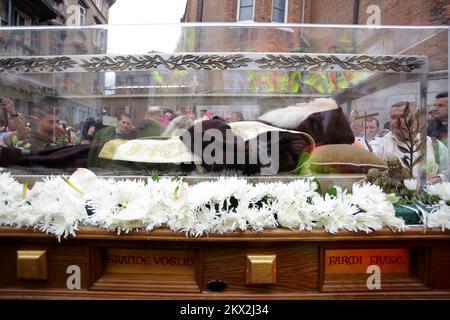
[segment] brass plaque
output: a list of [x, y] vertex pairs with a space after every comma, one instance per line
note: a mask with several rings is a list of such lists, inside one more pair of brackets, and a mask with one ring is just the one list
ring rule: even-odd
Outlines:
[[134, 249], [106, 249], [106, 260], [105, 264], [107, 273], [129, 273], [138, 274], [161, 275], [195, 275], [195, 251], [175, 250], [156, 250]]
[[407, 249], [339, 249], [335, 250], [325, 250], [325, 274], [349, 274], [366, 273], [369, 265], [377, 265], [380, 269], [382, 273], [409, 273], [410, 269], [410, 251]]

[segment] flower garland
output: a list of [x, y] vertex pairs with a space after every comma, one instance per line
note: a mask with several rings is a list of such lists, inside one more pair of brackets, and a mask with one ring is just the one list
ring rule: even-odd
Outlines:
[[[307, 231], [317, 228], [324, 228], [327, 232], [336, 233], [341, 230], [369, 232], [387, 227], [395, 231], [403, 231], [406, 227], [403, 219], [396, 217], [391, 195], [387, 195], [378, 186], [367, 184], [354, 184], [352, 194], [336, 186], [334, 194], [328, 193], [323, 196], [318, 192], [318, 185], [313, 178], [301, 179], [288, 183], [263, 183], [251, 184], [245, 179], [223, 177], [213, 182], [202, 182], [191, 186], [179, 179], [160, 179], [120, 180], [100, 178], [87, 169], [78, 169], [69, 179], [61, 176], [52, 176], [36, 183], [31, 190], [17, 182], [8, 172], [0, 172], [0, 225], [34, 228], [61, 237], [75, 236], [78, 224], [91, 225], [121, 233], [143, 228], [148, 231], [161, 227], [167, 227], [174, 231], [183, 231], [188, 236], [200, 236], [210, 233], [222, 233], [248, 229], [259, 232], [267, 228], [282, 227]], [[433, 228], [450, 229], [450, 183], [442, 183], [432, 186], [426, 186], [424, 190], [431, 195], [439, 197], [440, 201], [432, 206], [432, 210], [423, 218], [425, 227]]]

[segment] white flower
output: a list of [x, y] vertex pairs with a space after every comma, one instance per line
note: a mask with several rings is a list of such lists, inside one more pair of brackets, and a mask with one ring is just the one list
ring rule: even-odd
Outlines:
[[450, 182], [442, 182], [432, 185], [426, 185], [425, 187], [425, 191], [431, 195], [433, 196], [437, 196], [442, 200], [446, 202], [450, 201]]
[[50, 177], [41, 182], [36, 182], [30, 191], [26, 203], [23, 203], [22, 207], [28, 214], [19, 222], [26, 225], [32, 223], [43, 231], [55, 234], [59, 239], [62, 235], [64, 238], [71, 234], [75, 236], [75, 230], [77, 230], [78, 223], [86, 219], [87, 215], [85, 208], [85, 203], [81, 194], [72, 188], [60, 177]]
[[446, 229], [450, 230], [450, 207], [446, 205], [442, 200], [437, 207], [430, 213], [428, 214], [427, 219], [427, 227], [434, 228], [441, 228], [443, 232]]
[[146, 227], [150, 229], [165, 222], [165, 219], [153, 213], [160, 210], [157, 197], [152, 196], [150, 188], [146, 186], [143, 180], [122, 180], [118, 181], [110, 180], [106, 180], [99, 183], [102, 187], [94, 194], [89, 194], [88, 205], [91, 207], [95, 214], [90, 217], [89, 221], [93, 224], [109, 229], [117, 229], [119, 232], [123, 231], [127, 232], [138, 227]]
[[357, 184], [353, 184], [353, 195], [346, 195], [351, 203], [359, 207], [362, 211], [355, 216], [357, 229], [369, 232], [372, 230], [378, 230], [386, 226], [387, 226], [395, 230], [403, 230], [405, 227], [403, 219], [395, 217], [395, 210], [392, 203], [388, 199], [387, 195], [378, 186], [369, 184], [364, 184], [361, 186]]
[[87, 169], [83, 168], [79, 168], [73, 173], [69, 179], [70, 182], [83, 193], [88, 193], [97, 190], [100, 179], [91, 171]]
[[13, 225], [15, 220], [20, 214], [18, 207], [22, 199], [22, 186], [11, 176], [9, 172], [0, 172], [0, 225]]
[[416, 191], [418, 186], [418, 180], [416, 179], [406, 179], [403, 181], [406, 188], [411, 191]]
[[[274, 228], [277, 226], [277, 222], [271, 209], [269, 205], [265, 204], [257, 210], [255, 209], [248, 209], [248, 207], [245, 211], [245, 216], [249, 227], [258, 232], [263, 231], [264, 228]], [[243, 209], [242, 211], [238, 212], [243, 213]]]

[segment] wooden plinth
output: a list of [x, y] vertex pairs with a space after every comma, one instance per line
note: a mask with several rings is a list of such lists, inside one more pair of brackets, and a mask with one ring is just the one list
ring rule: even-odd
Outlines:
[[[343, 232], [333, 235], [321, 230], [302, 232], [280, 229], [267, 230], [261, 233], [249, 232], [238, 232], [194, 238], [162, 228], [149, 233], [142, 231], [121, 235], [98, 228], [82, 226], [75, 237], [59, 241], [53, 236], [26, 229], [0, 228], [0, 298], [27, 299], [283, 299], [450, 299], [450, 231], [425, 230], [421, 227], [410, 227], [406, 232], [394, 233], [388, 229], [368, 234], [363, 233]], [[40, 268], [46, 268], [46, 279], [24, 279], [18, 275], [18, 252], [31, 252], [46, 251], [46, 258], [41, 263]], [[369, 289], [367, 283], [371, 273], [365, 272], [368, 264], [380, 264], [380, 288]]]

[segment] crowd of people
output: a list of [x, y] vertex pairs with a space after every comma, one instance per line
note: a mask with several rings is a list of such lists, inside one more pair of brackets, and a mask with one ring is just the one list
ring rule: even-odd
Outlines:
[[[374, 116], [354, 118], [350, 118], [352, 130], [355, 136], [355, 145], [367, 149], [379, 157], [385, 160], [390, 156], [395, 156], [401, 159], [405, 156], [405, 151], [409, 148], [405, 141], [408, 130], [412, 131], [412, 139], [416, 145], [425, 144], [427, 152], [426, 157], [425, 167], [428, 174], [429, 183], [436, 183], [447, 180], [448, 175], [448, 92], [436, 94], [435, 99], [434, 108], [428, 113], [427, 126], [427, 137], [421, 137], [419, 123], [419, 115], [415, 102], [401, 101], [390, 106], [389, 120], [381, 129], [379, 120]], [[417, 164], [413, 169], [415, 177], [419, 174], [419, 165]], [[416, 150], [413, 154], [412, 163], [416, 160], [420, 153]], [[405, 110], [408, 111], [405, 115]], [[406, 127], [410, 125], [409, 129]]]
[[[157, 138], [179, 136], [196, 122], [214, 117], [216, 113], [209, 110], [200, 110], [196, 113], [189, 107], [180, 107], [176, 111], [159, 106], [149, 106], [142, 117], [135, 120], [131, 114], [123, 112], [116, 117], [117, 121], [116, 125], [105, 125], [102, 118], [87, 118], [83, 123], [76, 125], [70, 123], [63, 118], [58, 108], [42, 105], [36, 106], [36, 115], [32, 117], [17, 113], [14, 106], [13, 99], [4, 97], [0, 99], [1, 109], [4, 113], [0, 118], [0, 147], [8, 147], [25, 148], [34, 153], [52, 148], [79, 145], [90, 145], [88, 164], [92, 166], [101, 166], [103, 161], [97, 157], [104, 143], [114, 139]], [[239, 112], [228, 112], [223, 118], [230, 122], [244, 120], [243, 114]]]
[[[1, 98], [1, 104], [3, 115], [3, 123], [0, 123], [0, 146], [9, 146], [27, 148], [34, 152], [52, 147], [72, 145], [90, 145], [88, 164], [92, 166], [101, 166], [103, 161], [97, 157], [106, 142], [115, 139], [158, 138], [166, 138], [181, 135], [196, 122], [212, 118], [218, 114], [210, 110], [202, 109], [195, 112], [189, 107], [180, 107], [176, 111], [158, 106], [148, 106], [144, 116], [134, 120], [132, 114], [122, 113], [117, 116], [117, 123], [114, 127], [104, 125], [102, 119], [89, 118], [83, 123], [75, 126], [62, 119], [58, 109], [46, 106], [38, 106], [38, 112], [31, 122], [27, 117], [16, 112], [12, 98]], [[408, 120], [414, 136], [413, 140], [419, 144], [423, 141], [426, 146], [426, 166], [430, 182], [434, 183], [447, 180], [448, 173], [448, 92], [436, 94], [434, 107], [428, 114], [428, 134], [426, 138], [420, 136], [418, 112], [415, 103], [404, 101], [393, 104], [390, 108], [389, 121], [381, 127], [379, 119], [373, 114], [367, 116], [354, 118], [350, 117], [349, 121], [355, 138], [355, 145], [370, 151], [384, 160], [393, 155], [403, 158], [406, 146], [402, 135]], [[233, 122], [246, 120], [241, 112], [229, 112], [218, 116], [228, 122]], [[414, 172], [418, 174], [419, 165], [415, 165]], [[414, 162], [420, 153], [416, 152], [412, 161]], [[407, 107], [409, 112], [405, 119], [405, 111]]]

